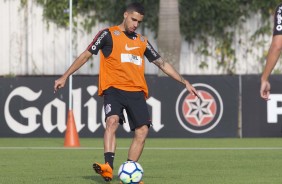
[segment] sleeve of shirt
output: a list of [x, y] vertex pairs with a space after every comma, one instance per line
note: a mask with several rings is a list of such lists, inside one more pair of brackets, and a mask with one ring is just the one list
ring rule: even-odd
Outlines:
[[104, 45], [106, 45], [108, 38], [109, 36], [110, 38], [110, 33], [108, 29], [104, 29], [99, 32], [98, 33], [93, 40], [89, 45], [87, 48], [87, 50], [93, 54], [97, 55], [99, 50], [103, 48]]
[[282, 4], [281, 4], [276, 8], [274, 18], [274, 22], [273, 35], [273, 36], [276, 35], [282, 35]]
[[151, 62], [161, 57], [160, 56], [158, 53], [149, 42], [148, 40], [147, 42], [146, 49], [144, 54], [146, 58], [147, 58], [149, 62]]

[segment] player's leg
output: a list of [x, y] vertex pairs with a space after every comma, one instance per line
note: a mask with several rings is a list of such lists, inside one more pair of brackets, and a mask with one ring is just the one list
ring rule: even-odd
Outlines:
[[104, 154], [105, 164], [95, 163], [93, 165], [93, 169], [105, 179], [105, 181], [111, 181], [113, 177], [113, 165], [115, 153], [116, 145], [116, 131], [119, 125], [119, 121], [123, 119], [122, 110], [123, 112], [123, 107], [119, 102], [119, 96], [115, 89], [111, 88], [104, 92], [104, 104], [105, 112], [106, 126], [104, 134]]
[[[123, 102], [125, 103], [124, 106], [127, 113], [128, 120], [131, 131], [135, 131], [134, 137], [130, 146], [128, 153], [128, 160], [137, 161], [140, 157], [144, 148], [145, 140], [148, 134], [148, 130], [151, 124], [151, 122], [147, 105], [145, 98], [144, 93], [140, 91], [139, 92], [135, 92], [119, 91], [119, 92], [125, 100]], [[141, 180], [140, 184], [144, 184]]]
[[136, 128], [135, 131], [134, 137], [132, 141], [131, 145], [129, 149], [128, 156], [128, 160], [136, 161], [137, 162], [142, 154], [145, 143], [146, 138], [148, 134], [148, 129], [149, 129], [147, 125], [143, 125], [143, 126]]
[[135, 132], [132, 142], [129, 149], [128, 156], [128, 160], [137, 161], [140, 157], [142, 153], [145, 143], [146, 138], [148, 134], [149, 128], [151, 124], [148, 108], [143, 92], [133, 92], [129, 94], [128, 93], [127, 103], [126, 110], [129, 122], [130, 128], [131, 130]]
[[119, 125], [119, 116], [115, 115], [110, 115], [112, 116], [107, 117], [106, 122], [106, 128], [104, 134], [104, 154], [105, 164], [95, 163], [93, 165], [93, 169], [94, 169], [96, 173], [100, 174], [105, 180], [106, 181], [111, 181], [113, 177], [113, 165], [115, 153], [116, 145], [116, 131]]
[[105, 163], [109, 163], [109, 164], [113, 170], [113, 163], [115, 154], [116, 146], [116, 130], [118, 129], [119, 123], [119, 116], [117, 115], [110, 115], [106, 120], [106, 128], [104, 134], [104, 153]]

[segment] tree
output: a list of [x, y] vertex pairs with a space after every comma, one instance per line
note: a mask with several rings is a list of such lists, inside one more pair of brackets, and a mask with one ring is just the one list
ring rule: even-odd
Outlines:
[[[236, 56], [236, 50], [232, 46], [234, 42], [234, 28], [238, 28], [251, 14], [261, 14], [261, 27], [255, 28], [258, 30], [249, 39], [255, 46], [258, 39], [267, 34], [271, 34], [270, 17], [273, 13], [277, 5], [281, 3], [280, 0], [268, 0], [266, 1], [258, 0], [169, 0], [139, 0], [145, 6], [146, 14], [142, 26], [148, 28], [154, 32], [158, 38], [158, 47], [161, 53], [178, 69], [179, 65], [180, 50], [179, 43], [179, 23], [181, 36], [187, 41], [191, 43], [196, 40], [200, 42], [199, 53], [207, 57], [211, 57], [217, 64], [219, 68], [230, 74], [236, 74], [235, 64], [237, 60]], [[94, 25], [99, 22], [108, 22], [111, 24], [119, 24], [122, 20], [122, 14], [127, 3], [137, 1], [137, 0], [73, 0], [73, 12], [74, 20], [79, 15], [86, 17], [82, 23], [85, 29], [89, 32]], [[33, 0], [43, 7], [44, 13], [44, 18], [49, 21], [53, 21], [58, 25], [64, 27], [68, 27], [68, 14], [66, 11], [68, 8], [68, 0], [62, 0], [58, 1], [50, 0]], [[209, 39], [213, 39], [215, 46], [211, 50]], [[199, 67], [205, 67], [208, 65], [204, 60]], [[28, 0], [21, 0], [23, 7], [27, 4]], [[169, 49], [172, 56], [174, 54], [174, 59], [167, 55]], [[251, 48], [245, 52], [251, 52]]]
[[[159, 7], [158, 39], [158, 52], [162, 55], [164, 59], [167, 59], [178, 71], [179, 69], [179, 64], [181, 49], [181, 39], [180, 28], [179, 17], [178, 0], [161, 0], [160, 3]], [[161, 72], [159, 72], [159, 76], [160, 75], [164, 74]]]

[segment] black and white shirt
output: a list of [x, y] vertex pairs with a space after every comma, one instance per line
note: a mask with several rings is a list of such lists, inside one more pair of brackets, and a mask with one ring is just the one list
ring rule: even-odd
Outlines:
[[[87, 50], [93, 54], [97, 55], [97, 53], [98, 53], [100, 49], [105, 57], [106, 57], [110, 55], [112, 51], [113, 45], [112, 37], [110, 32], [109, 29], [106, 29], [102, 30], [98, 33], [90, 44], [87, 48]], [[160, 56], [149, 42], [148, 40], [147, 44], [146, 49], [144, 54], [150, 63], [151, 62], [159, 58], [160, 58]], [[136, 37], [136, 33], [129, 34], [125, 33], [129, 39], [135, 39]]]
[[276, 35], [282, 35], [282, 4], [281, 4], [276, 8], [274, 18], [274, 22], [273, 35], [273, 36]]

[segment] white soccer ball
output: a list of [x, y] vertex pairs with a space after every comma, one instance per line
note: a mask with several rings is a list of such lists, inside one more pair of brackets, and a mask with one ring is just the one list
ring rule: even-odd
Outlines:
[[141, 166], [138, 162], [131, 161], [127, 161], [120, 165], [118, 172], [118, 175], [120, 179], [123, 184], [130, 184], [139, 183], [141, 181], [144, 172], [142, 167]]

